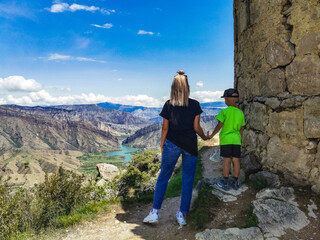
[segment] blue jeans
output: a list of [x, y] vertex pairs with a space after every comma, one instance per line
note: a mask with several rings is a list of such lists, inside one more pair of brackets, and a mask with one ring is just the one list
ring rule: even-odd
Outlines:
[[153, 204], [153, 209], [160, 209], [163, 201], [168, 182], [172, 174], [177, 161], [180, 155], [182, 154], [182, 187], [181, 198], [180, 211], [186, 215], [189, 211], [191, 202], [193, 185], [194, 180], [194, 176], [197, 164], [197, 157], [190, 154], [184, 150], [174, 144], [168, 140], [166, 140], [163, 150], [160, 174], [158, 178], [155, 190]]

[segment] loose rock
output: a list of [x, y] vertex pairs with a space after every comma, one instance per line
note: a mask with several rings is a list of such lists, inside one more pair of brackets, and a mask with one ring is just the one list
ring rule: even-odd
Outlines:
[[197, 240], [264, 240], [263, 235], [258, 227], [252, 227], [250, 228], [243, 229], [235, 228], [230, 228], [225, 230], [215, 229], [208, 230], [210, 229], [208, 229], [203, 232], [198, 233], [195, 235], [196, 239]]
[[112, 180], [115, 176], [119, 175], [120, 173], [119, 169], [115, 166], [111, 164], [103, 163], [99, 163], [101, 164], [97, 164], [96, 166], [99, 173], [100, 177], [105, 180], [108, 181]]
[[285, 229], [291, 229], [296, 231], [300, 230], [309, 224], [309, 221], [304, 213], [297, 207], [287, 202], [273, 199], [259, 199], [254, 201], [253, 202], [254, 209], [253, 212], [257, 217], [259, 222], [258, 225], [264, 234], [265, 237], [279, 237], [285, 234]]

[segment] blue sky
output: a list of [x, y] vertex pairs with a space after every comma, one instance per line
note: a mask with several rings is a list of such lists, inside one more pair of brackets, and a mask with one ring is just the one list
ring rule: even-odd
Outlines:
[[107, 101], [124, 104], [151, 106], [160, 106], [168, 97], [173, 76], [177, 70], [182, 69], [188, 74], [191, 90], [191, 96], [202, 102], [218, 100], [222, 90], [233, 86], [233, 33], [232, 0], [202, 0], [198, 1], [182, 0], [171, 1], [167, 0], [138, 0], [134, 1], [112, 0], [74, 0], [54, 1], [22, 0], [16, 1], [0, 0], [0, 104], [41, 105], [92, 103]]

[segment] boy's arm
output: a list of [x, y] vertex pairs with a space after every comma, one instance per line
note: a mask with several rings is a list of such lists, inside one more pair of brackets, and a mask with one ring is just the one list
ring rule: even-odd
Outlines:
[[210, 138], [211, 138], [219, 132], [223, 125], [223, 123], [219, 121], [218, 122], [218, 123], [213, 132], [210, 136]]
[[243, 134], [244, 127], [243, 125], [240, 129], [240, 132], [242, 138]]

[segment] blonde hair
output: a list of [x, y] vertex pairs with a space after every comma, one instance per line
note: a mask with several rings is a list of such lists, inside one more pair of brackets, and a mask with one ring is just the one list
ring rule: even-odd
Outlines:
[[173, 106], [188, 106], [189, 97], [190, 93], [190, 88], [188, 82], [187, 75], [184, 75], [185, 72], [182, 70], [177, 71], [178, 75], [174, 76], [174, 78], [171, 87], [170, 100], [170, 104]]

